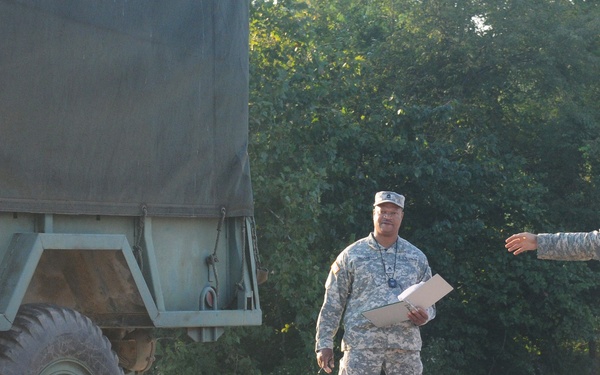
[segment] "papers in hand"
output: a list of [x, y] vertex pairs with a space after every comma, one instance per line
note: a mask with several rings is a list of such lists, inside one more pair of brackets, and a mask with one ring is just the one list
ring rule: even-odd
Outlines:
[[438, 274], [429, 279], [427, 282], [416, 284], [408, 288], [397, 297], [401, 301], [363, 312], [362, 314], [374, 324], [378, 327], [382, 327], [408, 320], [408, 312], [418, 307], [424, 309], [431, 306], [453, 290], [453, 287], [449, 284]]
[[425, 284], [425, 282], [420, 282], [420, 283], [412, 285], [405, 290], [398, 296], [398, 300], [401, 301], [405, 300], [408, 296], [409, 296], [417, 289], [421, 286]]

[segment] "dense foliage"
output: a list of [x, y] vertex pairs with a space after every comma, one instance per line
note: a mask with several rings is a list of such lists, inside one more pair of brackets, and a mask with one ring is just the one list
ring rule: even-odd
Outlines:
[[515, 232], [591, 231], [600, 227], [600, 74], [600, 4], [590, 0], [468, 1], [428, 0], [297, 0], [255, 1], [251, 3], [251, 54], [250, 151], [261, 254], [271, 272], [269, 281], [260, 287], [264, 324], [260, 327], [229, 330], [216, 344], [193, 344], [176, 337], [161, 341], [160, 362], [153, 374], [304, 374], [318, 371], [314, 359], [314, 327], [323, 297], [323, 284], [333, 258], [348, 244], [372, 230], [370, 211], [374, 192], [393, 189], [408, 197], [401, 235], [426, 252], [434, 273], [441, 273], [456, 289], [438, 305], [438, 317], [423, 329], [425, 374], [598, 374], [600, 262], [561, 262], [536, 260], [534, 252], [515, 257], [504, 251], [504, 238]]

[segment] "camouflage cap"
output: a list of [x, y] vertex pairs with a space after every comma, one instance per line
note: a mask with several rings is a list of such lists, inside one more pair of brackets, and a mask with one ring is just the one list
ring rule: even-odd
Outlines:
[[397, 193], [389, 191], [380, 191], [375, 194], [375, 201], [373, 206], [377, 206], [383, 203], [389, 202], [394, 204], [402, 208], [404, 208], [405, 197]]

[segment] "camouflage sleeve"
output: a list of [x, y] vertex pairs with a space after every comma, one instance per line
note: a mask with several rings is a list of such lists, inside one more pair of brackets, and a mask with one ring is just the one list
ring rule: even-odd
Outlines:
[[326, 348], [333, 348], [333, 340], [338, 330], [345, 307], [350, 288], [351, 281], [348, 271], [344, 265], [342, 255], [332, 264], [325, 286], [325, 295], [323, 304], [317, 321], [316, 330], [316, 341], [315, 350]]
[[539, 234], [537, 239], [538, 243], [537, 255], [539, 259], [565, 260], [584, 261], [593, 259], [600, 260], [600, 234], [597, 230], [587, 233], [561, 233], [551, 234], [545, 233]]

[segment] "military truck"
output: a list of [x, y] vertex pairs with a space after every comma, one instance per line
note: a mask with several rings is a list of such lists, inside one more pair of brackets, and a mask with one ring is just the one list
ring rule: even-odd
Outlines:
[[248, 2], [244, 0], [86, 0], [68, 1], [0, 0], [0, 375], [93, 375], [142, 374], [152, 366], [156, 341], [152, 334], [158, 329], [184, 329], [197, 342], [217, 341], [226, 326], [261, 325], [257, 274], [263, 275], [257, 250], [248, 155]]

